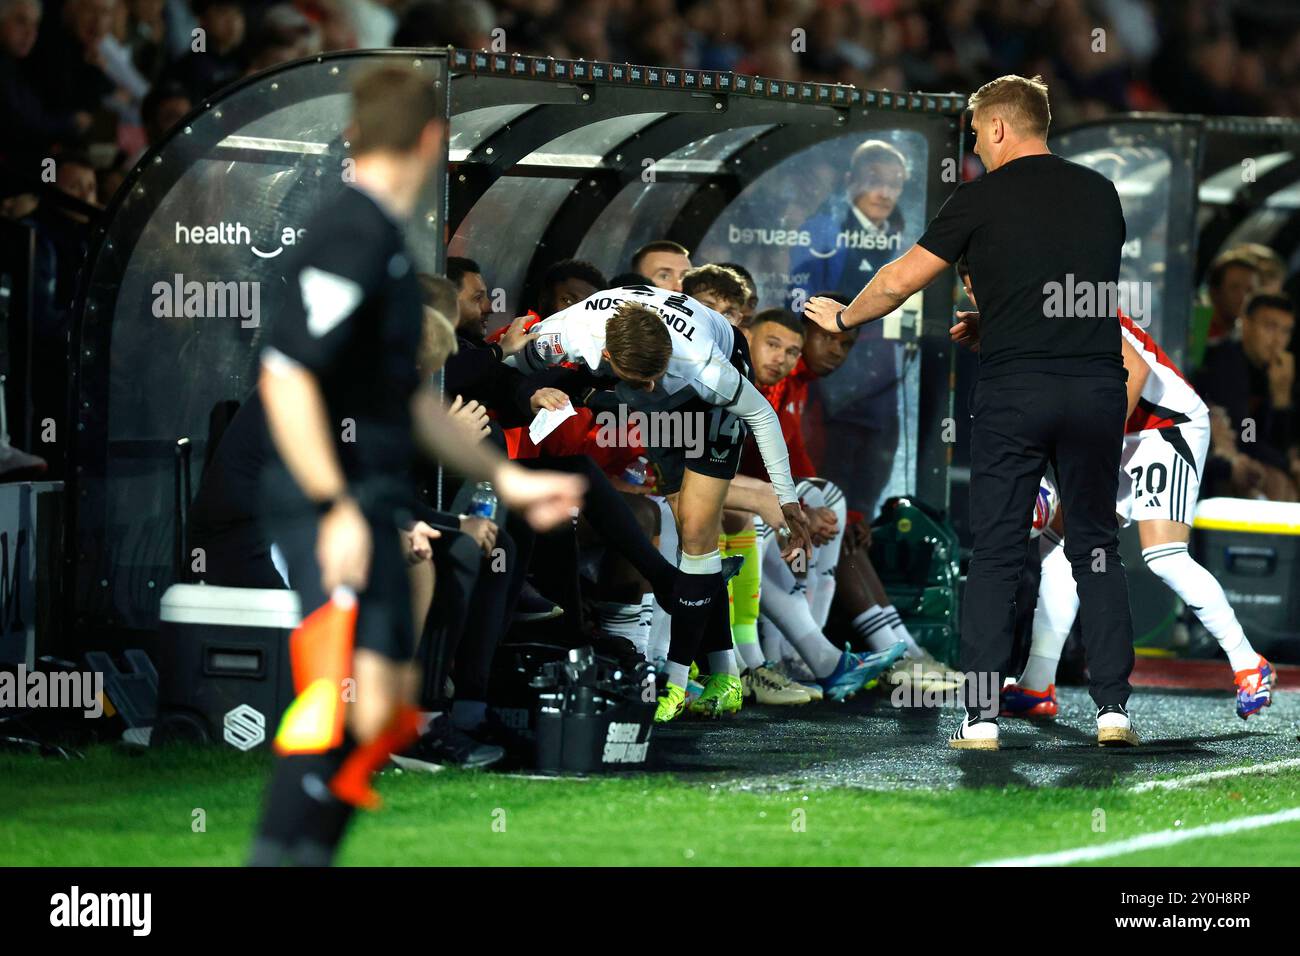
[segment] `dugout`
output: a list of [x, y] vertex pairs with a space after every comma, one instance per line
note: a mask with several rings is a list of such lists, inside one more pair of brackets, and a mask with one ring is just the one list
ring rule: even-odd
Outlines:
[[[502, 322], [531, 305], [544, 267], [570, 255], [591, 260], [609, 276], [626, 269], [632, 250], [652, 237], [677, 240], [691, 249], [696, 262], [737, 261], [754, 274], [763, 307], [835, 288], [854, 295], [876, 267], [913, 243], [951, 188], [960, 167], [963, 96], [880, 92], [718, 73], [456, 51], [351, 51], [286, 64], [236, 83], [202, 103], [135, 167], [95, 228], [75, 332], [74, 432], [63, 568], [71, 614], [63, 649], [71, 656], [87, 646], [149, 646], [163, 592], [176, 580], [179, 533], [175, 503], [186, 495], [181, 465], [188, 461], [191, 487], [199, 482], [213, 408], [252, 389], [259, 344], [285, 290], [280, 263], [309, 217], [343, 186], [348, 83], [358, 70], [388, 58], [426, 69], [446, 96], [450, 127], [447, 164], [423, 197], [409, 239], [422, 268], [438, 271], [445, 249], [480, 260]], [[950, 409], [952, 279], [942, 280], [862, 340], [822, 397], [836, 436], [834, 451], [821, 450], [825, 464], [852, 463], [881, 432], [891, 445], [875, 486], [859, 493], [870, 506], [888, 494], [910, 492], [939, 507], [947, 507], [949, 446], [941, 438]], [[844, 171], [854, 150], [871, 139], [904, 170], [895, 209], [875, 234], [852, 223]]]

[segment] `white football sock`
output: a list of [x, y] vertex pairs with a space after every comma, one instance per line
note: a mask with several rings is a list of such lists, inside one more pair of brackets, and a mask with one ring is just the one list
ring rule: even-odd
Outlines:
[[[647, 659], [653, 663], [666, 661], [671, 639], [671, 615], [661, 607], [652, 594], [646, 596], [650, 598], [653, 609], [647, 655]], [[651, 500], [656, 503], [660, 510], [659, 552], [676, 568], [679, 558], [678, 537], [674, 517], [666, 499], [652, 495]]]
[[851, 623], [855, 632], [872, 652], [879, 652], [893, 646], [897, 641], [884, 609], [879, 606], [873, 606], [855, 617]]
[[1192, 558], [1185, 543], [1174, 542], [1143, 549], [1142, 556], [1149, 569], [1163, 580], [1193, 612], [1225, 652], [1233, 671], [1252, 669], [1258, 665], [1258, 655], [1249, 642], [1217, 579]]
[[814, 620], [820, 628], [825, 628], [836, 590], [836, 573], [841, 554], [847, 515], [847, 505], [842, 491], [832, 483], [826, 482], [823, 488], [818, 489], [823, 504], [817, 506], [829, 508], [835, 512], [838, 522], [838, 531], [830, 541], [814, 549], [813, 560], [808, 575], [808, 592]]
[[778, 547], [763, 547], [764, 586], [762, 593], [762, 614], [774, 623], [783, 635], [795, 648], [817, 677], [826, 677], [836, 668], [842, 655], [824, 636], [814, 619], [802, 585], [781, 557]]
[[742, 669], [751, 669], [761, 666], [766, 662], [759, 641], [746, 643], [736, 643], [735, 648], [736, 653], [742, 664]]
[[911, 635], [903, 623], [900, 615], [893, 604], [883, 605], [882, 609], [892, 629], [895, 642], [901, 641], [907, 645], [906, 657], [910, 659], [920, 659], [925, 653]]
[[641, 604], [625, 604], [597, 601], [593, 606], [595, 621], [600, 630], [607, 634], [624, 638], [631, 642], [643, 656], [647, 649], [640, 621]]
[[1041, 572], [1037, 603], [1032, 626], [1032, 643], [1026, 667], [1018, 681], [1019, 685], [1029, 690], [1044, 691], [1055, 682], [1057, 666], [1063, 649], [1078, 612], [1079, 603], [1076, 584], [1070, 563], [1056, 536], [1045, 532], [1040, 538]]
[[729, 674], [733, 676], [739, 676], [736, 654], [731, 650], [709, 652], [707, 656], [710, 674]]

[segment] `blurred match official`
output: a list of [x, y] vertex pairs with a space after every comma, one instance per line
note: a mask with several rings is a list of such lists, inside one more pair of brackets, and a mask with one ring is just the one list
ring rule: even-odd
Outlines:
[[369, 778], [419, 732], [410, 587], [401, 533], [413, 525], [415, 447], [476, 480], [492, 480], [501, 498], [541, 531], [569, 518], [581, 501], [583, 481], [575, 476], [524, 470], [476, 443], [462, 441], [419, 362], [425, 320], [420, 288], [401, 228], [414, 212], [422, 186], [442, 155], [445, 129], [432, 84], [415, 69], [381, 66], [359, 78], [354, 87], [350, 130], [356, 181], [313, 219], [285, 274], [298, 294], [274, 323], [261, 358], [260, 390], [269, 432], [282, 463], [269, 467], [263, 480], [263, 510], [274, 522], [272, 537], [286, 558], [290, 583], [301, 599], [302, 621], [290, 640], [296, 698], [285, 713], [275, 739], [276, 764], [250, 862], [255, 865], [321, 865], [329, 863], [353, 810], [378, 804]]
[[1081, 623], [1090, 671], [1090, 690], [1098, 709], [1098, 741], [1104, 744], [1137, 743], [1126, 708], [1134, 657], [1127, 587], [1118, 551], [1115, 503], [1127, 402], [1117, 306], [1120, 257], [1126, 229], [1116, 189], [1103, 175], [1051, 154], [1045, 142], [1051, 117], [1046, 86], [1041, 80], [1009, 75], [989, 82], [969, 99], [976, 152], [988, 171], [980, 180], [958, 185], [915, 246], [879, 272], [846, 309], [825, 298], [811, 298], [804, 311], [824, 329], [847, 328], [885, 316], [965, 255], [982, 313], [960, 313], [951, 338], [980, 352], [980, 372], [972, 405], [971, 532], [973, 542], [961, 626], [961, 668], [966, 674], [966, 717], [949, 741], [955, 749], [998, 749], [998, 694], [1012, 648], [1016, 591], [1026, 557], [1025, 543], [1038, 484], [1050, 461], [1055, 467], [1069, 527], [1065, 546], [1079, 590]]

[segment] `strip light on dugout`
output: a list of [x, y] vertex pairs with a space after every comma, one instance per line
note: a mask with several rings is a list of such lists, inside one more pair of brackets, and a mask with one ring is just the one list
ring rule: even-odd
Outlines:
[[516, 54], [452, 49], [448, 55], [452, 73], [486, 73], [520, 78], [637, 86], [662, 89], [730, 93], [763, 98], [838, 106], [862, 105], [870, 108], [953, 115], [965, 110], [966, 98], [959, 94], [935, 94], [861, 90], [850, 85], [801, 82], [733, 73], [596, 61], [572, 60]]

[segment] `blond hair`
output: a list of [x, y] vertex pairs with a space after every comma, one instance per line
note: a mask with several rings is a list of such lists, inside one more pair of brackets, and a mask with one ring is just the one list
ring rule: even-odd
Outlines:
[[1000, 77], [981, 86], [969, 99], [968, 108], [972, 111], [990, 111], [1022, 135], [1046, 139], [1051, 119], [1047, 85], [1039, 75], [1029, 78], [1013, 74]]

